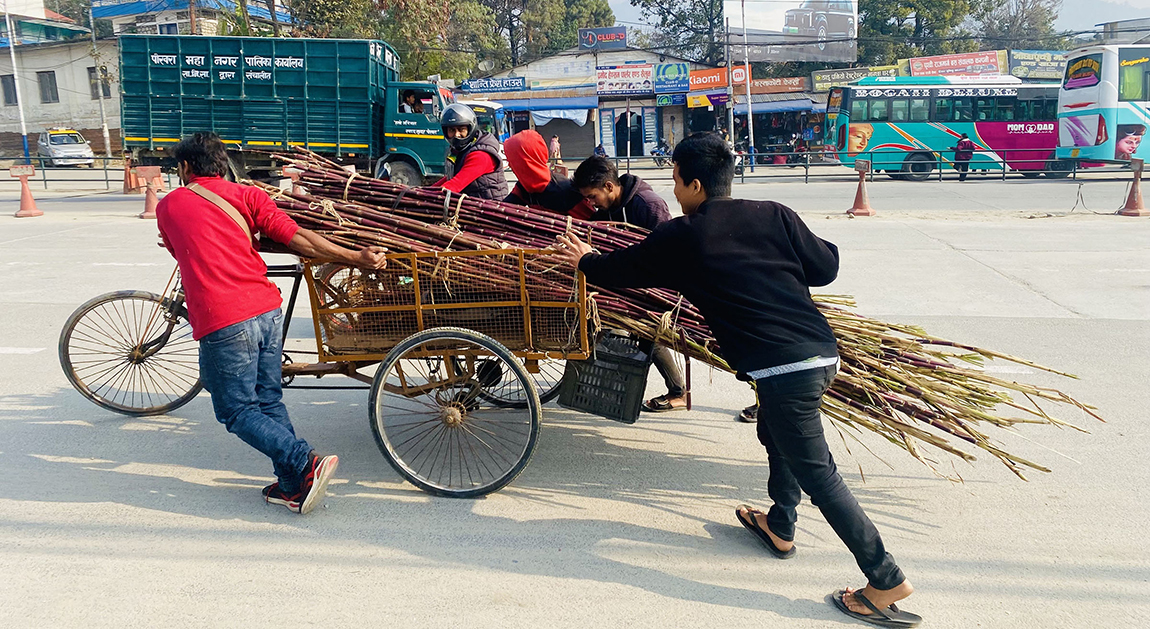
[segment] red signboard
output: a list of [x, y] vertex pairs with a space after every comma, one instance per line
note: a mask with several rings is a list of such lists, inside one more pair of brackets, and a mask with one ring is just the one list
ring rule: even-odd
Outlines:
[[1006, 51], [985, 51], [978, 52], [915, 58], [909, 59], [911, 76], [976, 75], [996, 75], [1005, 74], [1008, 69], [1006, 61]]

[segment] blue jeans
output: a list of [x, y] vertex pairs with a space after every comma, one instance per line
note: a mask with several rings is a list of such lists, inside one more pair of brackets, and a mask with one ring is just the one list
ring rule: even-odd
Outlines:
[[305, 440], [297, 438], [282, 399], [281, 381], [282, 331], [283, 316], [280, 309], [272, 311], [220, 329], [200, 338], [199, 360], [201, 381], [210, 393], [217, 420], [246, 443], [270, 458], [282, 489], [289, 494], [298, 491], [311, 448]]
[[780, 539], [793, 541], [797, 516], [795, 511], [805, 491], [839, 537], [853, 554], [858, 565], [872, 586], [883, 591], [903, 583], [904, 575], [886, 549], [879, 533], [839, 475], [825, 438], [820, 413], [822, 397], [835, 378], [836, 367], [828, 366], [759, 379], [755, 382], [759, 406], [757, 433], [768, 454], [769, 469], [768, 492], [774, 503], [767, 514], [768, 526]]

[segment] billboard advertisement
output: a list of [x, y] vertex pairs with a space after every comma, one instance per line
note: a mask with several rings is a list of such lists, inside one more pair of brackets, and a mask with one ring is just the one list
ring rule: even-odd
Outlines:
[[630, 64], [615, 66], [598, 66], [597, 71], [597, 94], [612, 96], [647, 95], [653, 94], [653, 64]]
[[627, 48], [626, 35], [626, 27], [618, 27], [594, 28], [580, 28], [578, 32], [579, 50], [611, 50]]
[[1055, 51], [1023, 50], [1010, 50], [1009, 55], [1009, 73], [1013, 76], [1026, 80], [1053, 81], [1061, 81], [1066, 67], [1066, 59], [1065, 52]]
[[689, 81], [690, 69], [687, 63], [656, 64], [653, 71], [654, 77], [654, 93], [661, 94], [685, 93], [689, 90]]
[[749, 59], [753, 61], [786, 62], [854, 62], [857, 56], [857, 44], [858, 4], [856, 0], [777, 0], [745, 3], [740, 0], [723, 0], [724, 18], [729, 21], [733, 57], [742, 60], [743, 53], [744, 15], [745, 19]]
[[898, 76], [899, 68], [895, 65], [879, 66], [814, 71], [811, 75], [812, 85], [812, 92], [828, 92], [832, 87], [844, 85], [861, 78], [886, 76], [890, 77]]
[[910, 75], [915, 77], [928, 76], [967, 75], [999, 75], [1004, 74], [1008, 71], [1007, 54], [1006, 50], [999, 50], [913, 58], [908, 60], [909, 64]]

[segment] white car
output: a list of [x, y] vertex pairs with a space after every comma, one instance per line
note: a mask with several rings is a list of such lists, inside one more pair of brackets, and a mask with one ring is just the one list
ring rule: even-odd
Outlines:
[[87, 165], [91, 166], [94, 162], [94, 152], [91, 146], [81, 134], [71, 129], [52, 129], [41, 133], [39, 137], [37, 153], [40, 157], [48, 158], [47, 163], [53, 166], [72, 165]]

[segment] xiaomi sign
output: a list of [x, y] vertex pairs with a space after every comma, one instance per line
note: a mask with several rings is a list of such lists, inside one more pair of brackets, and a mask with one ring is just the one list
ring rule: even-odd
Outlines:
[[[707, 70], [693, 70], [690, 74], [690, 91], [700, 91], [728, 87], [728, 68], [716, 68]], [[733, 67], [731, 71], [736, 85], [744, 84], [746, 80], [746, 65]]]

